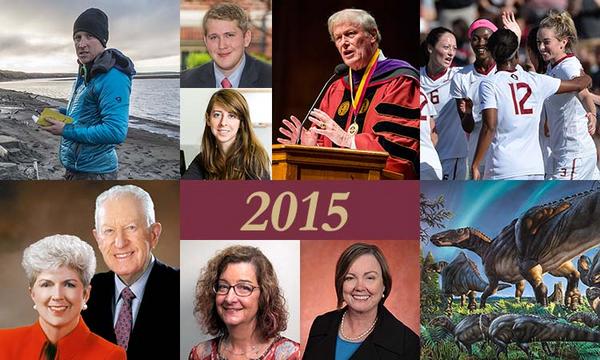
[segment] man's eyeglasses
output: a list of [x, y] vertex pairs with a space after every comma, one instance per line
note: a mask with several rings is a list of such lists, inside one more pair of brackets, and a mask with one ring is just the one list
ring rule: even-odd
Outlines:
[[235, 294], [241, 297], [246, 297], [251, 295], [253, 291], [259, 287], [246, 283], [239, 283], [234, 285], [230, 285], [226, 283], [217, 283], [213, 288], [214, 292], [219, 295], [227, 295], [232, 287], [234, 290]]

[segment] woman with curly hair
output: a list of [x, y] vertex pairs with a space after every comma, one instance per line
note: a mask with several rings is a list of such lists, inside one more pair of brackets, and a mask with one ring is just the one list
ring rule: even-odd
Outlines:
[[287, 309], [272, 264], [258, 248], [247, 246], [231, 246], [221, 251], [208, 262], [207, 266], [203, 269], [196, 285], [194, 311], [196, 318], [207, 333], [217, 337], [194, 346], [189, 355], [189, 360], [217, 360], [258, 359], [262, 360], [287, 359], [293, 360], [300, 359], [299, 344], [278, 334], [287, 328]]
[[202, 139], [201, 151], [192, 162], [181, 179], [217, 180], [270, 180], [270, 160], [267, 152], [258, 140], [252, 128], [248, 103], [241, 93], [232, 89], [221, 89], [213, 94], [210, 100], [205, 113], [205, 127]]

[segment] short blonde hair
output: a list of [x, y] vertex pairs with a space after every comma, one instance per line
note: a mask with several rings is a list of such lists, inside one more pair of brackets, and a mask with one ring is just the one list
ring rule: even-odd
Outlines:
[[209, 10], [204, 16], [202, 25], [203, 25], [204, 34], [206, 35], [207, 31], [207, 23], [209, 19], [220, 20], [233, 21], [237, 22], [237, 26], [241, 29], [244, 34], [250, 29], [250, 24], [251, 24], [249, 16], [239, 5], [232, 3], [227, 2], [221, 3], [212, 6]]

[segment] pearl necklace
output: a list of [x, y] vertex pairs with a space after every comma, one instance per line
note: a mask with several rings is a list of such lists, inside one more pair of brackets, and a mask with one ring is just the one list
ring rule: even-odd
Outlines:
[[351, 341], [355, 341], [360, 339], [366, 336], [373, 331], [378, 319], [378, 317], [375, 318], [375, 319], [369, 328], [364, 332], [358, 336], [356, 337], [349, 337], [344, 334], [344, 322], [347, 312], [344, 312], [341, 322], [340, 329], [341, 334], [344, 339]]

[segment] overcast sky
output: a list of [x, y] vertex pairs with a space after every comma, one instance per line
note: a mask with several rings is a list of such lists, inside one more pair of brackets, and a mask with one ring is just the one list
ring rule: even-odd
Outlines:
[[0, 34], [0, 70], [10, 70], [30, 72], [75, 72], [77, 68], [72, 36], [73, 23], [79, 14], [89, 7], [96, 7], [107, 13], [109, 20], [109, 40], [106, 46], [119, 49], [133, 60], [138, 72], [159, 71], [179, 71], [179, 0], [100, 0], [96, 1], [84, 0], [27, 0], [23, 1], [7, 0], [0, 0], [0, 23], [2, 27]]

